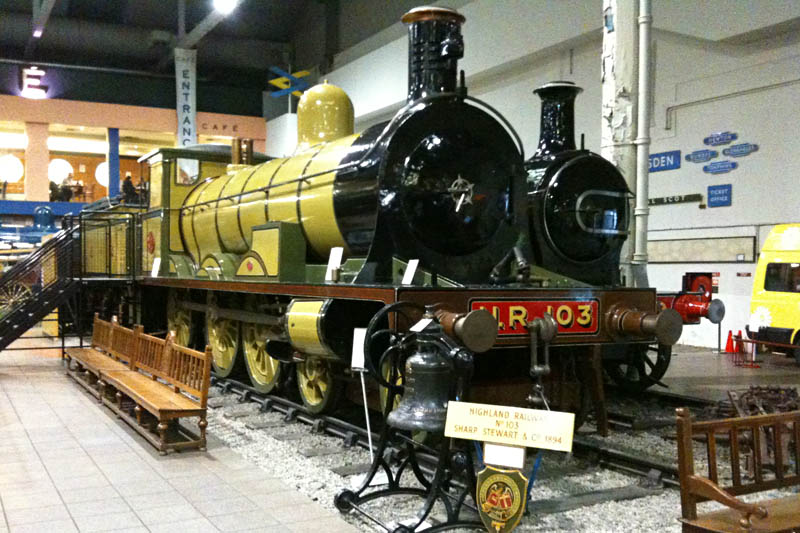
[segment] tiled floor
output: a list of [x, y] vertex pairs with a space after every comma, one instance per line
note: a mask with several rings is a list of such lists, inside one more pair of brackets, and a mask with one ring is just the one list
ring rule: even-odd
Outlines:
[[746, 368], [733, 366], [732, 354], [717, 354], [711, 349], [677, 345], [673, 349], [673, 357], [669, 368], [662, 381], [669, 386], [670, 392], [706, 398], [714, 400], [728, 400], [727, 391], [731, 389], [746, 389], [751, 385], [790, 387], [800, 387], [800, 368], [792, 358], [788, 358], [782, 354], [759, 354], [756, 359], [760, 368]]
[[212, 438], [207, 452], [186, 452], [160, 457], [155, 450], [65, 376], [55, 353], [7, 352], [0, 353], [0, 533], [98, 531], [152, 532], [281, 531], [301, 532], [321, 530], [330, 533], [357, 531], [335, 513], [325, 509], [277, 479], [265, 477], [264, 472]]

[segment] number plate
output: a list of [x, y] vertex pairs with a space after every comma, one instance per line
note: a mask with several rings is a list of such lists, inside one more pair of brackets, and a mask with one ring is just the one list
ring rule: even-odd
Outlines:
[[503, 336], [524, 335], [529, 334], [524, 325], [529, 321], [542, 316], [546, 312], [550, 313], [557, 321], [559, 334], [596, 334], [598, 329], [599, 302], [593, 298], [584, 300], [474, 300], [470, 302], [470, 310], [485, 309], [491, 313], [498, 321], [498, 335]]

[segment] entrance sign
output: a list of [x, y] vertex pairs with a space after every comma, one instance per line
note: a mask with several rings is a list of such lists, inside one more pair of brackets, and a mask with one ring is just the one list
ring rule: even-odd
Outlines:
[[575, 414], [553, 411], [529, 409], [514, 407], [451, 401], [448, 405], [445, 432], [447, 437], [488, 442], [493, 443], [570, 452], [572, 447]]
[[177, 146], [182, 147], [197, 144], [196, 101], [196, 50], [175, 48], [174, 52], [175, 62], [176, 96], [177, 126]]

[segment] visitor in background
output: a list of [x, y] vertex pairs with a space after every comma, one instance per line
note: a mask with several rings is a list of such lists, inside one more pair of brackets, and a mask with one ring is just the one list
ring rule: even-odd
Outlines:
[[132, 182], [131, 176], [127, 174], [123, 181], [122, 188], [123, 203], [133, 204], [138, 203], [139, 199], [136, 189]]

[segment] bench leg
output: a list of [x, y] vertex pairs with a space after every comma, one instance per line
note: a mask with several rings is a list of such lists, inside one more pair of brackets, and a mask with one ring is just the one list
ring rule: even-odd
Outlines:
[[[120, 414], [122, 411], [122, 405], [123, 395], [122, 393], [118, 391], [115, 396], [117, 402], [117, 406], [119, 410]], [[121, 415], [117, 414], [118, 418]]]
[[137, 424], [141, 426], [142, 425], [142, 421], [141, 419], [142, 415], [142, 411], [141, 407], [137, 404], [134, 408], [134, 412], [136, 417], [137, 423]]
[[205, 415], [202, 415], [198, 424], [200, 432], [200, 445], [199, 449], [202, 451], [206, 451], [206, 430], [208, 423]]
[[166, 433], [168, 428], [168, 424], [162, 421], [160, 421], [157, 427], [160, 439], [160, 444], [159, 451], [160, 455], [167, 455], [166, 440]]
[[71, 359], [68, 355], [66, 356], [65, 357], [65, 375], [69, 375], [71, 368]]
[[106, 384], [102, 379], [98, 379], [98, 387], [99, 391], [98, 402], [102, 404], [103, 400], [105, 397]]

